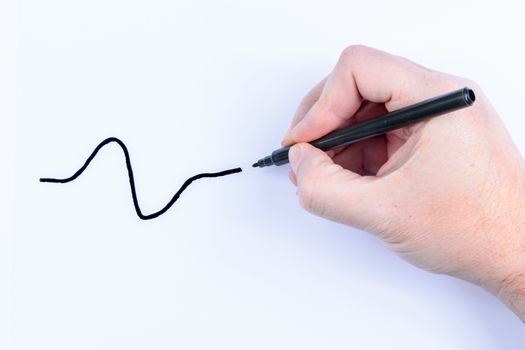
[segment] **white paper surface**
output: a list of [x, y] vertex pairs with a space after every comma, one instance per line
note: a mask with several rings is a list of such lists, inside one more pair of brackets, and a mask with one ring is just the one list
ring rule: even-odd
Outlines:
[[[477, 2], [355, 1], [221, 1], [25, 0], [18, 3], [16, 71], [16, 123], [12, 228], [2, 233], [3, 290], [5, 349], [509, 349], [522, 349], [525, 342], [525, 326], [494, 297], [474, 286], [461, 281], [420, 271], [392, 254], [370, 235], [308, 215], [299, 206], [285, 168], [250, 169], [251, 164], [277, 147], [302, 96], [331, 70], [343, 48], [359, 42], [398, 54], [432, 68], [472, 78], [481, 84], [523, 152], [525, 79], [522, 10], [517, 3], [501, 1], [492, 7]], [[105, 148], [78, 181], [66, 185], [40, 184], [38, 177], [67, 177], [77, 170], [98, 143], [110, 136], [120, 137], [130, 149], [140, 203], [146, 214], [161, 208], [190, 175], [242, 166], [245, 172], [218, 179], [203, 179], [194, 183], [168, 213], [154, 221], [142, 222], [134, 214], [122, 152], [115, 145]]]

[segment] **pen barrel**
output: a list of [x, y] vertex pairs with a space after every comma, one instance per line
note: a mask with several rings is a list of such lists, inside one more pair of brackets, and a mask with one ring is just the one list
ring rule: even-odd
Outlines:
[[[335, 131], [309, 143], [322, 150], [326, 151], [345, 146], [412, 124], [422, 120], [448, 113], [472, 105], [475, 100], [475, 96], [474, 91], [466, 87], [461, 89], [411, 105], [401, 109], [384, 114], [375, 118], [355, 125], [345, 129]], [[288, 163], [288, 154], [290, 147], [285, 147], [274, 151], [270, 156], [264, 159], [264, 166], [271, 165], [282, 165]]]
[[356, 142], [376, 136], [405, 126], [410, 125], [422, 120], [438, 116], [444, 114], [472, 105], [475, 99], [475, 94], [470, 88], [465, 88], [443, 95], [394, 111], [364, 122], [355, 125], [351, 127], [333, 132], [310, 143], [314, 146], [324, 151], [346, 146]]
[[281, 165], [288, 163], [289, 161], [288, 155], [290, 147], [284, 147], [273, 151], [270, 157], [273, 164], [278, 166]]

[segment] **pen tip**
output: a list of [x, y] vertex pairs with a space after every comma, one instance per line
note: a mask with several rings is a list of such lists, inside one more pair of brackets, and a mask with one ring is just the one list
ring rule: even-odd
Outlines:
[[252, 166], [253, 168], [254, 166], [254, 168], [259, 166], [258, 163], [254, 163]]

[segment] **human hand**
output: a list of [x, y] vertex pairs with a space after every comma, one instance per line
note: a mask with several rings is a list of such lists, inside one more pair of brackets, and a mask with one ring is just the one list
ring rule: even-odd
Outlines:
[[[362, 46], [351, 46], [344, 51], [332, 73], [322, 81], [304, 98], [283, 141], [283, 145], [297, 144], [290, 149], [291, 181], [297, 185], [300, 204], [311, 213], [376, 234], [388, 247], [413, 264], [430, 271], [455, 276], [480, 285], [499, 297], [525, 322], [525, 203], [525, 163], [513, 144], [498, 116], [474, 82], [429, 70], [402, 58]], [[472, 107], [397, 130], [338, 150], [325, 153], [306, 143], [335, 130], [465, 86], [472, 88], [476, 94], [476, 101]]]

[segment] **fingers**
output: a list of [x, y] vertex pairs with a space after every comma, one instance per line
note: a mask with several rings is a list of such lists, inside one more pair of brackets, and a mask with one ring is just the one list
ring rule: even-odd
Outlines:
[[[388, 139], [384, 136], [377, 136], [377, 137], [354, 144], [344, 148], [335, 150], [336, 154], [333, 158], [334, 162], [340, 165], [344, 168], [352, 171], [361, 175], [376, 175], [381, 166], [388, 160]], [[376, 103], [366, 102], [361, 105], [359, 110], [354, 114], [353, 118], [349, 119], [340, 127], [347, 127], [347, 124], [359, 123], [373, 118], [386, 112], [385, 105]]]
[[292, 143], [288, 136], [290, 130], [294, 128], [304, 117], [305, 115], [312, 106], [319, 98], [323, 89], [327, 78], [325, 78], [318, 83], [314, 87], [303, 99], [299, 105], [297, 109], [291, 124], [282, 141], [282, 145], [286, 146]]
[[292, 183], [296, 186], [297, 186], [297, 180], [294, 172], [292, 171], [290, 171], [289, 174], [289, 178]]
[[431, 72], [404, 59], [373, 49], [361, 46], [351, 46], [343, 52], [333, 71], [327, 79], [319, 97], [300, 121], [290, 131], [285, 138], [288, 143], [307, 142], [323, 136], [341, 126], [357, 112], [364, 100], [384, 104], [388, 110], [397, 109], [432, 96], [444, 88], [438, 84], [433, 84], [432, 78], [438, 80], [438, 75]]
[[386, 137], [383, 135], [367, 140], [365, 140], [355, 144], [351, 145], [339, 152], [333, 157], [333, 161], [344, 168], [361, 175], [376, 175], [380, 168], [386, 163], [388, 159]]
[[363, 177], [336, 164], [327, 154], [308, 144], [300, 143], [290, 149], [289, 157], [293, 172], [291, 179], [297, 184], [299, 200], [302, 207], [314, 214], [336, 221], [348, 223], [357, 227], [364, 227], [372, 218], [377, 221], [379, 206], [373, 204], [371, 199], [380, 197], [380, 186], [376, 186], [369, 177]]

